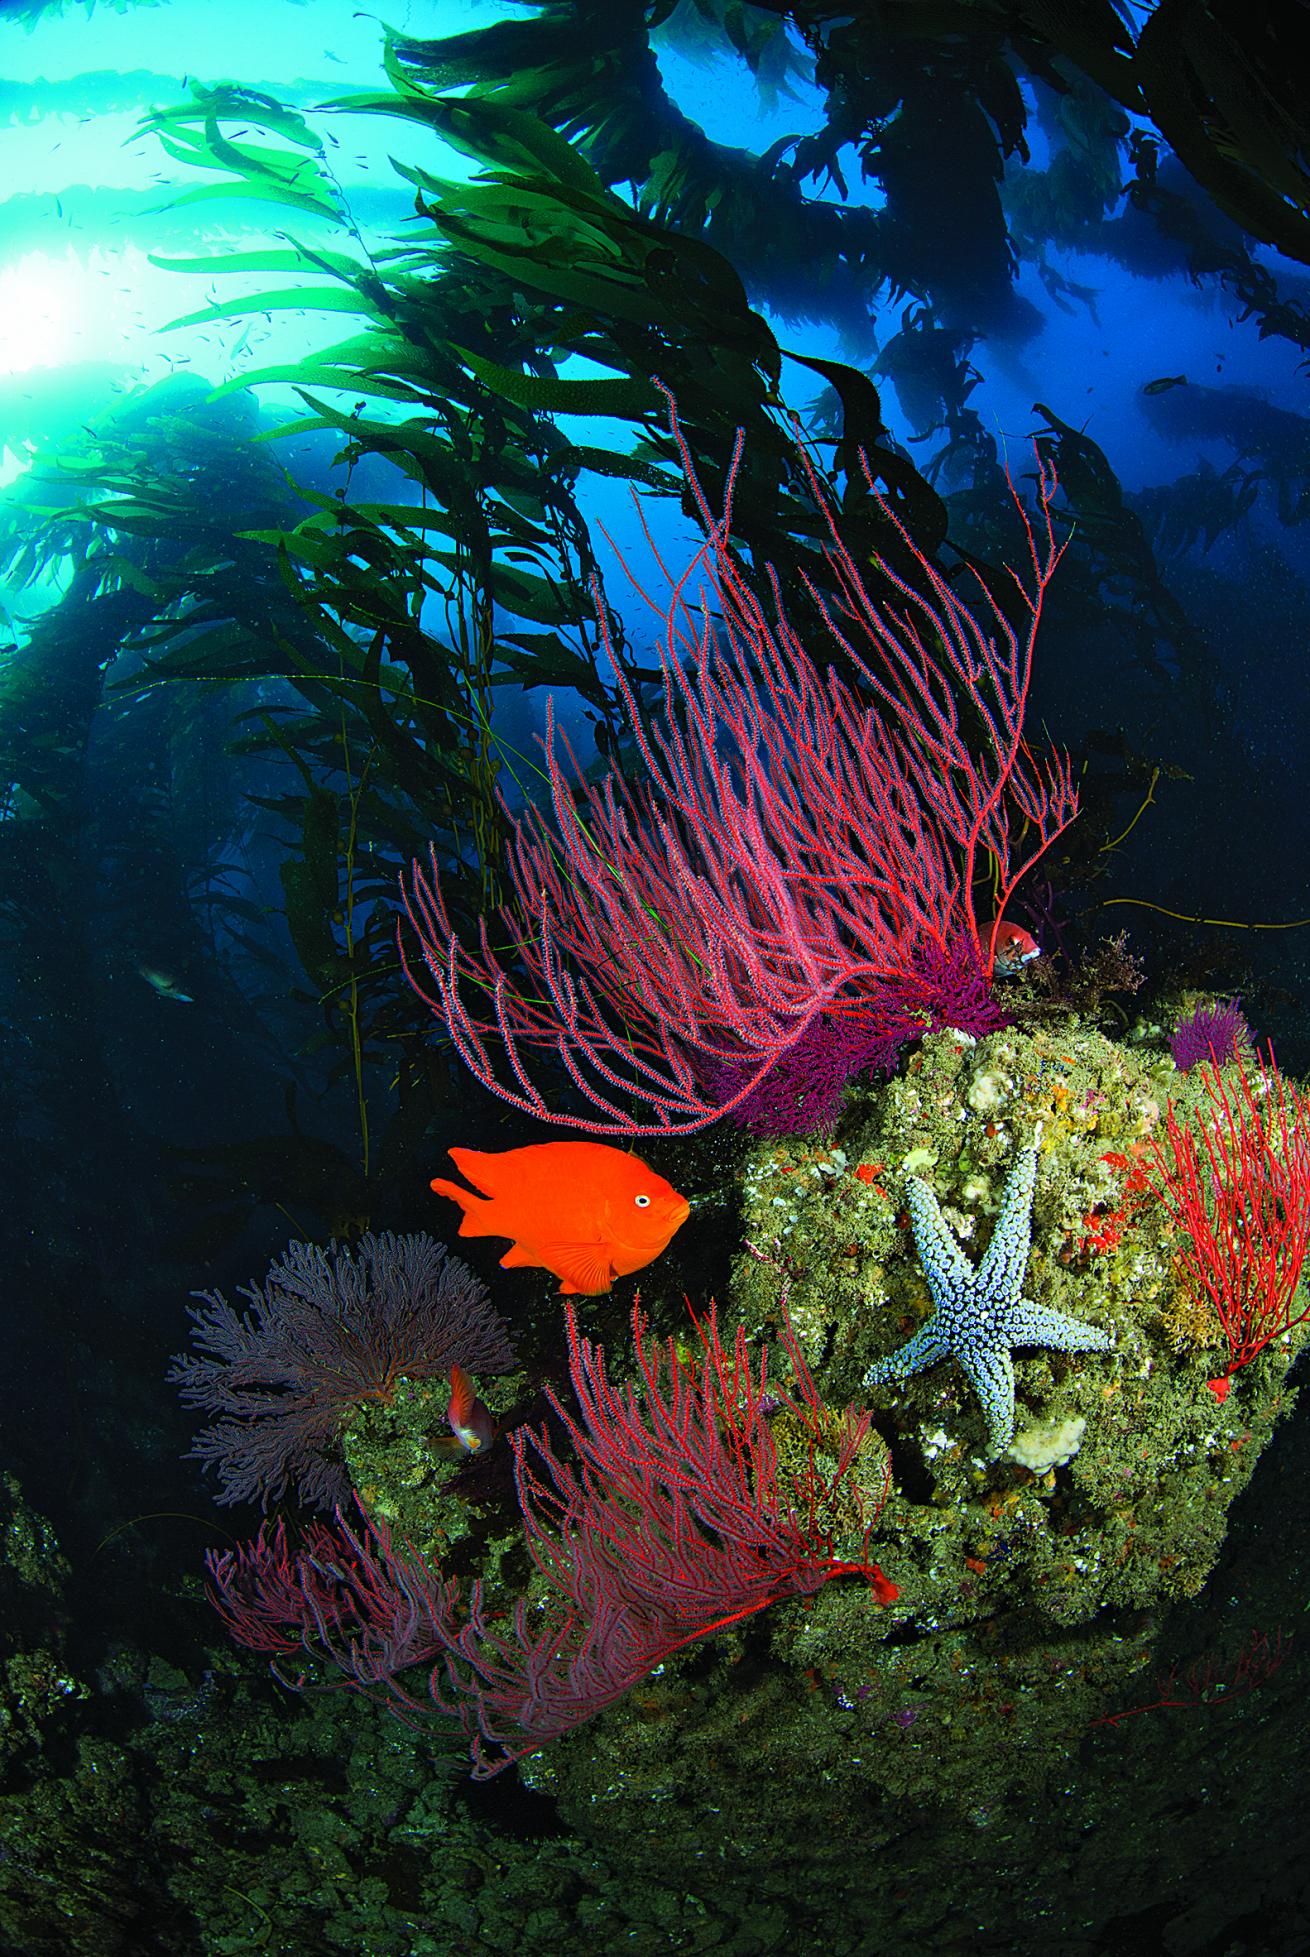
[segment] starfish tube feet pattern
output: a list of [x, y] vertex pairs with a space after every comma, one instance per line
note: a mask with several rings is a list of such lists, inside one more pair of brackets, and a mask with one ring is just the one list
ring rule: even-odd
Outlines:
[[1013, 1348], [1038, 1345], [1064, 1351], [1108, 1350], [1113, 1340], [1104, 1330], [1021, 1296], [1031, 1246], [1032, 1206], [1041, 1127], [1021, 1152], [1006, 1183], [991, 1243], [977, 1267], [966, 1259], [945, 1221], [934, 1193], [918, 1175], [906, 1177], [907, 1203], [917, 1249], [934, 1308], [928, 1320], [905, 1346], [869, 1367], [863, 1382], [871, 1386], [904, 1377], [951, 1358], [966, 1374], [982, 1406], [988, 1432], [989, 1459], [1006, 1452], [1013, 1438], [1015, 1418]]

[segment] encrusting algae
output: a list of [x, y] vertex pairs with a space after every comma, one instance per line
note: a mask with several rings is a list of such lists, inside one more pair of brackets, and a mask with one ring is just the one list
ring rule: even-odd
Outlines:
[[[972, 1039], [950, 1030], [927, 1038], [902, 1077], [852, 1094], [834, 1138], [757, 1144], [744, 1171], [744, 1241], [722, 1318], [744, 1324], [753, 1350], [776, 1344], [785, 1311], [828, 1409], [862, 1401], [874, 1414], [858, 1472], [876, 1527], [868, 1546], [900, 1593], [879, 1609], [860, 1585], [837, 1582], [669, 1658], [650, 1679], [584, 1729], [519, 1764], [523, 1780], [558, 1797], [562, 1812], [615, 1846], [629, 1829], [648, 1843], [651, 1800], [669, 1826], [664, 1858], [678, 1858], [677, 1816], [698, 1815], [700, 1856], [747, 1821], [782, 1845], [799, 1826], [813, 1833], [816, 1786], [835, 1845], [878, 1827], [885, 1800], [909, 1797], [986, 1810], [1018, 1782], [1053, 1769], [1132, 1688], [1171, 1602], [1197, 1594], [1216, 1562], [1231, 1505], [1295, 1395], [1284, 1377], [1306, 1331], [1296, 1325], [1242, 1370], [1226, 1403], [1206, 1386], [1215, 1364], [1208, 1336], [1189, 1338], [1168, 1214], [1143, 1189], [1151, 1142], [1171, 1098], [1181, 1116], [1202, 1105], [1202, 1088], [1163, 1055], [1072, 1023]], [[916, 1333], [933, 1307], [904, 1207], [907, 1174], [923, 1177], [970, 1265], [984, 1260], [1013, 1162], [1040, 1125], [1024, 1296], [1110, 1335], [1106, 1350], [1016, 1349], [1014, 1438], [995, 1459], [970, 1381], [948, 1361], [866, 1388], [864, 1374]], [[388, 1486], [385, 1428], [400, 1411], [370, 1408], [369, 1491], [418, 1543], [435, 1489], [422, 1477], [406, 1491]], [[493, 1523], [483, 1550], [489, 1572], [520, 1561]], [[767, 1815], [734, 1797], [763, 1772], [775, 1774]], [[782, 1470], [788, 1469], [788, 1419], [781, 1408], [772, 1423]]]

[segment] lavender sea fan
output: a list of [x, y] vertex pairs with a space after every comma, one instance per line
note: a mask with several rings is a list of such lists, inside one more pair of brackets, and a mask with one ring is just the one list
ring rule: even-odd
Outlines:
[[455, 1363], [472, 1374], [505, 1373], [515, 1362], [506, 1331], [478, 1278], [426, 1234], [402, 1236], [365, 1234], [354, 1249], [292, 1243], [262, 1283], [240, 1288], [249, 1308], [240, 1312], [219, 1292], [196, 1293], [202, 1304], [190, 1310], [197, 1354], [177, 1354], [168, 1378], [181, 1386], [183, 1402], [219, 1417], [199, 1433], [189, 1455], [217, 1471], [220, 1504], [259, 1500], [266, 1509], [293, 1485], [303, 1503], [329, 1509], [349, 1498], [349, 1482], [336, 1442], [351, 1408], [368, 1399], [390, 1400], [398, 1381], [442, 1377]]

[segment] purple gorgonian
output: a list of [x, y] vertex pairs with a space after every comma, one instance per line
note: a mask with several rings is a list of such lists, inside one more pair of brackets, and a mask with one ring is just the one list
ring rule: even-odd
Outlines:
[[349, 1498], [349, 1480], [339, 1446], [339, 1431], [356, 1405], [367, 1400], [390, 1401], [399, 1382], [445, 1376], [454, 1364], [475, 1375], [507, 1372], [515, 1362], [504, 1323], [492, 1308], [485, 1288], [469, 1268], [428, 1235], [365, 1234], [354, 1248], [292, 1243], [261, 1283], [239, 1288], [248, 1308], [237, 1309], [218, 1291], [195, 1293], [202, 1303], [190, 1309], [196, 1353], [176, 1355], [168, 1378], [180, 1386], [184, 1403], [218, 1417], [199, 1432], [188, 1456], [217, 1471], [219, 1504], [257, 1500], [266, 1509], [293, 1487], [302, 1503], [328, 1510]]

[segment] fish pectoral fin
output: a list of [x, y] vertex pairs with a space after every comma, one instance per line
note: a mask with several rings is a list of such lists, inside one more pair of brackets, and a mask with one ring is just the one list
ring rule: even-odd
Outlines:
[[427, 1435], [424, 1444], [426, 1450], [437, 1454], [445, 1459], [467, 1459], [470, 1451], [455, 1434]]
[[515, 1242], [499, 1260], [502, 1269], [524, 1268], [545, 1269], [562, 1279], [562, 1295], [597, 1295], [609, 1291], [616, 1273], [611, 1248], [603, 1244], [525, 1244]]
[[610, 1291], [616, 1273], [611, 1248], [603, 1244], [589, 1245], [572, 1244], [543, 1250], [540, 1261], [562, 1278], [561, 1295], [599, 1295]]

